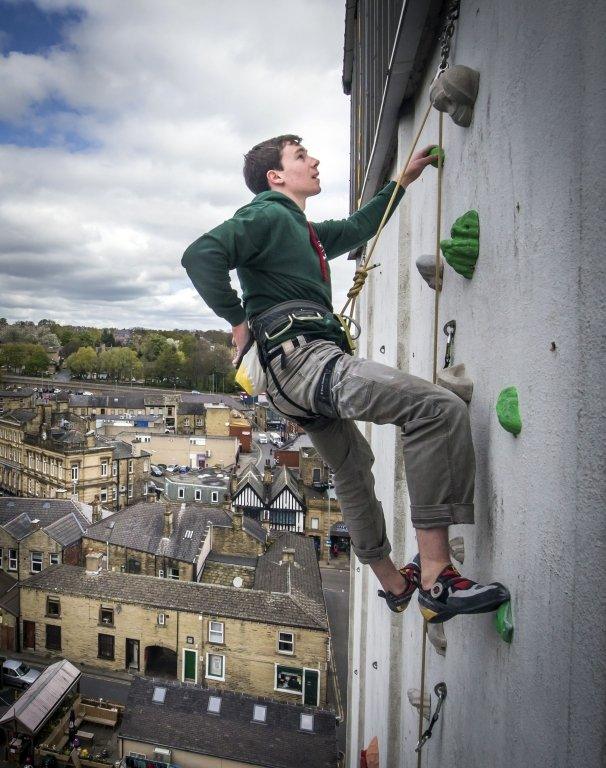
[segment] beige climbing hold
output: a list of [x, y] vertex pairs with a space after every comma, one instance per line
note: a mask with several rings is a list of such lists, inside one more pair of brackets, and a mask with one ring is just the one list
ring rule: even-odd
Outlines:
[[[435, 290], [435, 255], [429, 254], [425, 254], [418, 257], [416, 261], [416, 266], [423, 279], [429, 286], [431, 288]], [[439, 285], [438, 290], [442, 290], [443, 267], [443, 263], [440, 258], [439, 279]]]
[[442, 623], [427, 623], [427, 636], [429, 641], [439, 655], [444, 656], [446, 655], [447, 646], [447, 642]]
[[456, 124], [463, 127], [469, 127], [473, 114], [473, 108], [477, 97], [480, 75], [478, 71], [464, 65], [455, 65], [446, 69], [433, 83], [430, 92], [430, 100], [433, 106], [439, 111], [448, 113]]
[[465, 365], [461, 363], [450, 367], [442, 369], [438, 374], [437, 379], [437, 384], [451, 391], [456, 394], [467, 403], [471, 402], [473, 391], [473, 381], [466, 374]]
[[[419, 689], [408, 689], [407, 694], [409, 702], [419, 712], [421, 708], [421, 697]], [[424, 692], [423, 717], [427, 720], [429, 720], [431, 704], [430, 695], [428, 691]]]
[[450, 553], [453, 559], [455, 559], [458, 563], [463, 564], [465, 555], [464, 540], [462, 536], [450, 539], [449, 543], [449, 547]]

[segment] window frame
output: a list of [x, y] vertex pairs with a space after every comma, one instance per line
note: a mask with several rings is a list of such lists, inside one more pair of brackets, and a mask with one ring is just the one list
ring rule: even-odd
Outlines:
[[[99, 611], [99, 625], [106, 626], [115, 626], [115, 611], [113, 607], [100, 606]], [[103, 613], [111, 614], [111, 621], [104, 621]]]
[[108, 471], [109, 463], [107, 459], [101, 459], [100, 462], [100, 473], [101, 477], [108, 477]]
[[[44, 558], [43, 556], [43, 552], [35, 551], [30, 551], [30, 573], [41, 573], [44, 568], [43, 563]], [[34, 569], [34, 562], [40, 566], [39, 569]], [[34, 557], [37, 559], [34, 561]]]
[[[208, 643], [218, 644], [225, 645], [225, 627], [224, 622], [217, 621], [213, 620], [208, 620]], [[212, 635], [214, 631], [215, 635], [220, 635], [220, 640], [213, 639]], [[220, 625], [221, 629], [219, 630], [213, 628], [213, 624]]]
[[319, 530], [319, 518], [317, 517], [312, 517], [311, 520], [311, 530]]
[[180, 499], [184, 499], [185, 497], [185, 487], [183, 486], [178, 486], [177, 491], [177, 498]]
[[[9, 548], [8, 551], [9, 552], [8, 559], [9, 564], [8, 567], [8, 571], [18, 571], [18, 558], [17, 549]], [[15, 552], [14, 556], [10, 554]], [[10, 564], [14, 561], [14, 565]]]
[[[98, 633], [98, 651], [97, 658], [111, 661], [115, 660], [115, 636], [113, 635], [102, 633]], [[103, 653], [102, 652], [102, 643], [106, 643], [106, 640], [111, 648], [111, 655]]]
[[[49, 650], [62, 651], [62, 638], [61, 625], [49, 624], [45, 624], [45, 648]], [[58, 637], [58, 645], [53, 644], [49, 645], [49, 629], [52, 635], [54, 632]]]
[[200, 489], [195, 489], [194, 494], [195, 492], [195, 501], [201, 501], [202, 499], [202, 490]]
[[[61, 563], [60, 558], [60, 553], [49, 553], [49, 565], [58, 565]], [[53, 558], [57, 558], [55, 562], [54, 563]], [[1, 556], [0, 554], [0, 558], [1, 560]]]
[[[61, 605], [60, 598], [56, 597], [47, 596], [46, 601], [46, 616], [50, 618], [61, 618]], [[52, 613], [50, 610], [50, 604], [57, 606], [57, 613]]]
[[[302, 697], [304, 693], [304, 675], [305, 667], [290, 667], [286, 665], [275, 663], [274, 680], [274, 691], [285, 693]], [[299, 690], [279, 687], [277, 683], [279, 674], [293, 674], [300, 675], [301, 682], [301, 686]], [[282, 669], [282, 673], [278, 672]]]
[[219, 503], [219, 491], [213, 491], [215, 490], [211, 491], [211, 503]]
[[[280, 654], [293, 656], [295, 652], [295, 633], [291, 631], [283, 630], [278, 630], [277, 645], [277, 652]], [[285, 644], [290, 642], [291, 650], [285, 650], [280, 648], [281, 643]], [[281, 637], [283, 635], [290, 635], [290, 641], [286, 640]]]
[[[225, 659], [226, 659], [225, 654], [214, 653], [212, 652], [207, 652], [205, 662], [205, 677], [208, 679], [218, 681], [225, 681], [226, 666]], [[221, 676], [211, 674], [209, 670], [210, 670], [210, 661], [211, 657], [221, 658], [222, 673]]]

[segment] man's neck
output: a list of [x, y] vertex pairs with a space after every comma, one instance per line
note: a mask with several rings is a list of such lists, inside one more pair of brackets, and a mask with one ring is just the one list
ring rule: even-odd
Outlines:
[[271, 191], [280, 193], [284, 195], [293, 201], [303, 212], [305, 211], [307, 196], [302, 196], [300, 197], [291, 191], [276, 187], [270, 187]]

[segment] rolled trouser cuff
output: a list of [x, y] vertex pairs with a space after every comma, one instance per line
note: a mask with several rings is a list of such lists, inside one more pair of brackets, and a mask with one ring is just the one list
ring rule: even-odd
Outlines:
[[391, 553], [392, 549], [390, 542], [386, 539], [383, 545], [372, 549], [360, 550], [352, 543], [352, 547], [359, 561], [363, 564], [371, 564], [380, 560], [386, 557]]
[[411, 507], [411, 516], [413, 527], [421, 529], [428, 529], [458, 524], [474, 524], [474, 506], [471, 502], [467, 504], [448, 504], [438, 505], [416, 506]]

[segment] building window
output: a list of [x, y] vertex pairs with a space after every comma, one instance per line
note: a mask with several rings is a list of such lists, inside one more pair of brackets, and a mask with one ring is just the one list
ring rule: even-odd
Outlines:
[[315, 517], [311, 517], [311, 529], [314, 530], [318, 530], [319, 528], [319, 518]]
[[79, 465], [77, 464], [72, 464], [71, 467], [71, 478], [72, 482], [77, 482], [79, 478]]
[[43, 553], [39, 552], [30, 552], [31, 566], [31, 573], [38, 573], [42, 571], [43, 567]]
[[253, 722], [264, 723], [266, 722], [267, 710], [267, 705], [254, 704], [253, 709]]
[[28, 468], [32, 469], [33, 467], [33, 454], [29, 453], [28, 454]]
[[164, 613], [159, 613], [157, 616], [157, 622], [159, 626], [165, 626], [166, 624], [166, 614]]
[[40, 455], [36, 453], [35, 462], [36, 471], [40, 471]]
[[313, 714], [300, 713], [300, 730], [304, 731], [313, 732], [314, 728], [314, 718]]
[[98, 634], [98, 658], [112, 660], [114, 659], [114, 653], [115, 639], [113, 635]]
[[100, 607], [100, 615], [99, 620], [101, 624], [112, 625], [113, 627], [114, 621], [114, 612], [113, 608], [108, 608]]
[[127, 562], [127, 572], [134, 574], [141, 574], [141, 561], [135, 558], [129, 558]]
[[200, 489], [196, 489], [195, 492], [195, 501], [201, 501], [202, 497], [202, 492]]
[[197, 418], [196, 421], [196, 426], [201, 427], [203, 426], [203, 422], [202, 418]]
[[128, 498], [133, 498], [134, 487], [132, 479], [128, 481]]
[[60, 557], [59, 553], [50, 553], [49, 556], [49, 564], [52, 565], [56, 565], [60, 563]]
[[61, 651], [61, 627], [56, 625], [52, 625], [46, 624], [46, 648], [50, 650], [54, 650]]
[[108, 462], [106, 459], [102, 459], [100, 464], [101, 470], [101, 476], [103, 477], [107, 477], [108, 473]]
[[100, 490], [100, 502], [107, 502], [108, 496], [108, 494], [107, 487], [102, 487]]
[[278, 631], [278, 653], [288, 654], [292, 655], [294, 652], [294, 634], [290, 632]]
[[303, 670], [279, 665], [276, 665], [276, 672], [275, 689], [290, 693], [301, 694], [303, 689]]
[[185, 497], [185, 488], [181, 486], [179, 487], [178, 488], [177, 493], [178, 499], [184, 499]]
[[219, 492], [217, 491], [212, 491], [211, 494], [211, 503], [218, 503], [219, 499]]
[[60, 599], [48, 597], [47, 600], [46, 615], [50, 617], [60, 617]]
[[131, 474], [134, 472], [134, 461], [133, 459], [129, 459], [128, 462], [128, 473]]
[[117, 499], [117, 488], [118, 487], [114, 486], [112, 495], [113, 497], [113, 501], [116, 501]]
[[17, 549], [9, 549], [9, 560], [8, 571], [16, 571], [18, 568], [18, 564]]
[[33, 494], [34, 492], [34, 482], [32, 478], [28, 479], [28, 493]]
[[179, 568], [170, 567], [167, 571], [167, 578], [169, 578], [175, 580], [179, 580], [180, 576]]
[[184, 426], [186, 427], [190, 427], [190, 420], [189, 418], [185, 418], [184, 421]]
[[208, 653], [206, 656], [206, 677], [210, 679], [225, 681], [225, 656], [218, 654]]
[[42, 461], [42, 470], [44, 474], [48, 474], [48, 460], [46, 455], [44, 455]]
[[209, 624], [209, 642], [217, 644], [224, 644], [224, 622], [210, 621]]
[[117, 461], [113, 461], [112, 464], [112, 476], [115, 477], [117, 476]]

